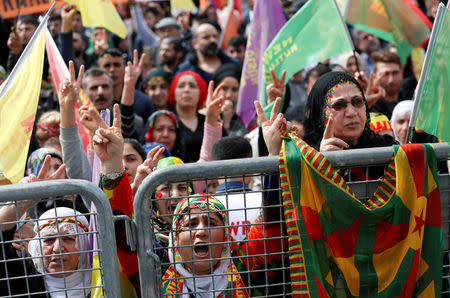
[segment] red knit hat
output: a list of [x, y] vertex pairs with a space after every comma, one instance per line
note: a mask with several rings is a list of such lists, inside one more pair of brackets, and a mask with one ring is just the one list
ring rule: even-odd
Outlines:
[[198, 104], [197, 108], [200, 109], [204, 104], [206, 100], [207, 94], [207, 85], [206, 83], [200, 75], [195, 72], [191, 71], [185, 71], [180, 73], [172, 80], [169, 91], [169, 103], [171, 106], [175, 106], [175, 89], [180, 78], [185, 75], [190, 75], [194, 77], [197, 83], [197, 85], [199, 89], [199, 97]]

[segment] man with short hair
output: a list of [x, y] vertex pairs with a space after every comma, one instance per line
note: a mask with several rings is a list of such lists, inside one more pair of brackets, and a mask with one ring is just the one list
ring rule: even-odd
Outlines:
[[[113, 80], [104, 69], [97, 67], [91, 67], [84, 75], [82, 82], [82, 87], [95, 107], [99, 112], [102, 110], [107, 109], [111, 110], [111, 120], [112, 118], [112, 108], [115, 102], [113, 95]], [[140, 140], [142, 139], [144, 132], [144, 124], [142, 120], [139, 116], [136, 116], [132, 113], [131, 117], [124, 119], [124, 115], [122, 115], [122, 133], [124, 136], [134, 138]], [[124, 108], [128, 110], [133, 107], [124, 106], [122, 105], [121, 109]]]
[[369, 72], [373, 72], [373, 62], [371, 59], [371, 54], [380, 49], [380, 40], [373, 35], [367, 32], [360, 30], [356, 28], [353, 28], [352, 35], [355, 45], [359, 51], [362, 59], [366, 62], [368, 69], [360, 69], [365, 72], [368, 77]]
[[[235, 240], [241, 241], [245, 239], [248, 231], [250, 228], [249, 224], [253, 223], [259, 215], [259, 209], [261, 206], [261, 193], [252, 192], [248, 185], [250, 181], [250, 177], [235, 178], [219, 179], [219, 185], [215, 197], [221, 201], [229, 210], [230, 225], [235, 227], [231, 229], [231, 234]], [[252, 157], [252, 149], [250, 143], [245, 138], [236, 136], [228, 136], [219, 140], [213, 145], [212, 152], [213, 160], [224, 160], [244, 158], [248, 158]]]
[[227, 63], [233, 63], [238, 64], [240, 63], [225, 54], [218, 46], [219, 38], [219, 30], [211, 23], [213, 22], [205, 21], [199, 25], [194, 33], [194, 35], [192, 43], [194, 51], [189, 54], [184, 62], [180, 65], [177, 73], [185, 71], [192, 71], [197, 72], [207, 83], [211, 80], [214, 73], [220, 65]]
[[[120, 50], [113, 48], [109, 48], [100, 53], [99, 57], [98, 62], [99, 67], [103, 69], [111, 77], [113, 84], [113, 97], [115, 102], [119, 103], [122, 96], [122, 92], [124, 87], [125, 61]], [[138, 90], [135, 90], [134, 95], [134, 109], [135, 113], [144, 119], [144, 124], [149, 116], [153, 113], [154, 109], [153, 103], [152, 103], [150, 98], [144, 93]]]
[[384, 76], [381, 80], [381, 87], [385, 88], [386, 94], [385, 98], [380, 99], [372, 106], [371, 111], [381, 113], [385, 115], [390, 119], [394, 108], [399, 100], [399, 94], [400, 88], [403, 78], [402, 64], [398, 55], [389, 51], [379, 51], [373, 53], [371, 57], [374, 64], [374, 70], [376, 78]]
[[30, 40], [33, 35], [39, 24], [36, 18], [31, 16], [20, 17], [15, 28], [11, 26], [11, 32], [7, 41], [7, 45], [10, 51], [8, 58], [7, 67], [8, 72], [12, 71], [23, 50]]
[[166, 71], [173, 74], [175, 73], [181, 60], [183, 56], [183, 49], [179, 40], [175, 38], [167, 38], [162, 39], [159, 49], [159, 59], [161, 63], [161, 67]]
[[243, 65], [244, 61], [247, 39], [245, 36], [241, 35], [236, 35], [231, 38], [228, 43], [226, 52], [228, 56], [229, 56], [236, 59]]
[[58, 14], [50, 15], [48, 27], [49, 25], [49, 31], [52, 37], [57, 44], [58, 41], [58, 37], [59, 33], [61, 30], [62, 20], [61, 15]]

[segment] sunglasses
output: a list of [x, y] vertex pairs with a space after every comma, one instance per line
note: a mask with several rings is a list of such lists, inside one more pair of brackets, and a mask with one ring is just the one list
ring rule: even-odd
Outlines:
[[365, 105], [364, 99], [360, 97], [353, 97], [350, 102], [343, 100], [339, 100], [332, 104], [327, 105], [336, 111], [341, 111], [346, 109], [348, 104], [351, 103], [353, 107], [358, 108], [359, 108]]

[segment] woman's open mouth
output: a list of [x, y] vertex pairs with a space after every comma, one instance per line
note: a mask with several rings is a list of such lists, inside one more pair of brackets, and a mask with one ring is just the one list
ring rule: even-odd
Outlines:
[[209, 246], [206, 244], [203, 243], [199, 244], [195, 244], [193, 248], [194, 252], [194, 255], [198, 257], [208, 257], [209, 255]]

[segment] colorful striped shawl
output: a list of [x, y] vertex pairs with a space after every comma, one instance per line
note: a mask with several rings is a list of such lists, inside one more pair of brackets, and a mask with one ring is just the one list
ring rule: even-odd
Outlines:
[[408, 297], [412, 296], [429, 297], [440, 297], [442, 280], [442, 228], [441, 207], [435, 156], [432, 146], [427, 144], [412, 144], [401, 146], [394, 146], [394, 157], [376, 191], [368, 201], [361, 203], [342, 178], [333, 168], [328, 159], [296, 136], [293, 132], [284, 133], [279, 165], [284, 209], [289, 239], [290, 262], [293, 297], [328, 297], [332, 296], [363, 297]]

